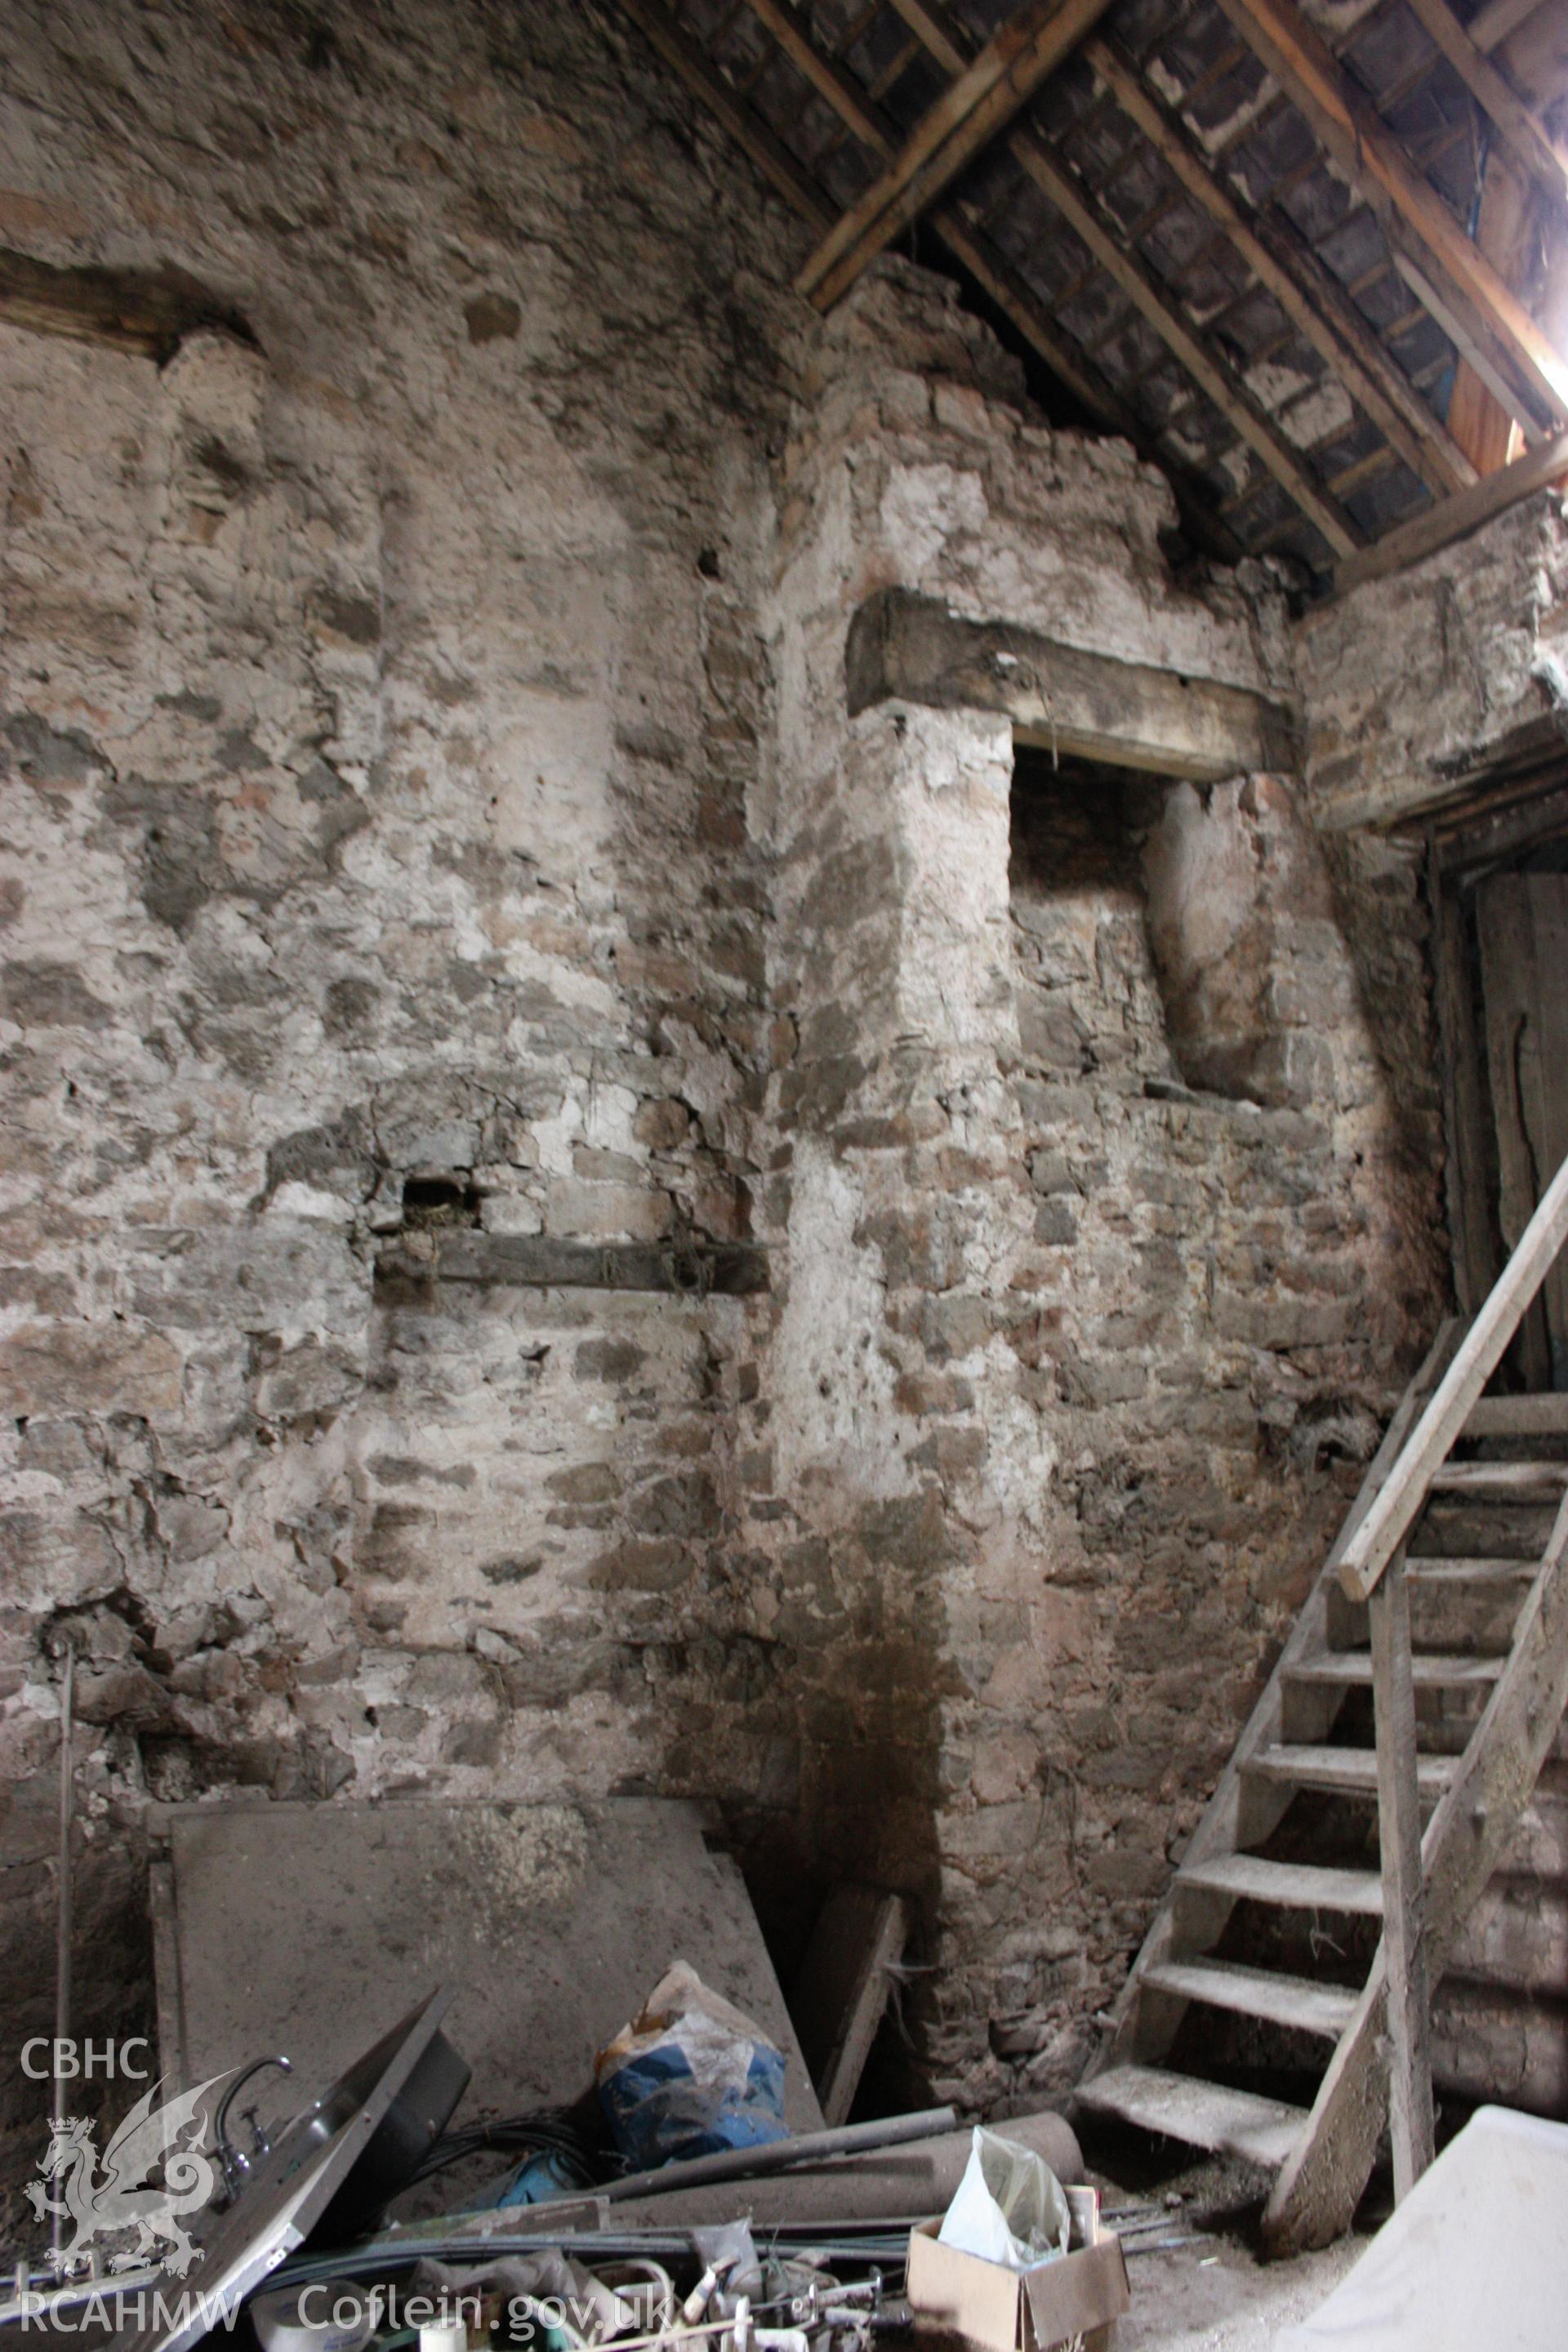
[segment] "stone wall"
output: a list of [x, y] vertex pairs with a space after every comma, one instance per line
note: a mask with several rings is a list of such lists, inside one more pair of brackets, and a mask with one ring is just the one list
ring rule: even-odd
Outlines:
[[[137, 1823], [145, 1798], [754, 1788], [743, 1719], [755, 1654], [735, 1637], [721, 1538], [743, 1321], [734, 1301], [377, 1282], [375, 1254], [405, 1216], [475, 1219], [488, 1234], [649, 1242], [746, 1232], [771, 1036], [763, 994], [765, 875], [747, 826], [769, 740], [767, 671], [754, 621], [773, 524], [769, 452], [785, 414], [774, 282], [789, 236], [610, 9], [405, 6], [313, 16], [245, 2], [227, 9], [20, 8], [5, 45], [0, 234], [56, 265], [180, 268], [247, 320], [256, 340], [197, 332], [167, 364], [3, 329], [1, 1044], [6, 1088], [0, 1245], [0, 1444], [5, 1481], [3, 1989], [16, 2042], [50, 2021], [53, 1789], [59, 1654], [79, 1655], [83, 2023], [100, 2031], [145, 1991]], [[727, 1751], [703, 1739], [716, 1692], [738, 1727]]]
[[1428, 813], [1461, 797], [1467, 786], [1507, 772], [1562, 766], [1568, 732], [1568, 520], [1561, 490], [1522, 501], [1477, 533], [1397, 575], [1373, 582], [1306, 615], [1296, 634], [1299, 667], [1308, 716], [1307, 788], [1315, 821], [1332, 829], [1404, 822], [1418, 826]]
[[[0, 1043], [5, 1071], [0, 1322], [6, 1562], [0, 1978], [18, 2039], [48, 2022], [52, 1767], [63, 1646], [79, 1658], [85, 2025], [128, 2018], [147, 1988], [138, 1829], [149, 1797], [690, 1793], [738, 1846], [785, 1965], [826, 1884], [845, 1872], [909, 1889], [924, 1904], [921, 2065], [944, 2094], [1002, 2105], [1066, 2085], [1438, 1302], [1435, 1139], [1415, 883], [1400, 852], [1319, 845], [1281, 777], [1133, 792], [1099, 772], [1015, 766], [1005, 720], [889, 704], [847, 718], [844, 633], [867, 594], [896, 584], [1107, 653], [1287, 697], [1294, 688], [1283, 605], [1262, 572], [1176, 583], [1162, 553], [1171, 495], [1123, 445], [1046, 430], [1002, 351], [937, 279], [885, 263], [825, 329], [783, 290], [798, 237], [607, 9], [392, 6], [318, 21], [266, 7], [21, 11], [0, 90], [16, 188], [0, 192], [0, 235], [59, 265], [178, 266], [251, 330], [193, 334], [167, 364], [0, 331], [6, 418], [1, 636]], [[375, 1267], [461, 1223], [500, 1238], [765, 1244], [774, 1287], [760, 1299], [468, 1286]], [[24, 2167], [37, 2119], [0, 2098]]]
[[[1436, 1186], [1441, 1151], [1426, 1031], [1422, 918], [1412, 861], [1377, 845], [1326, 855], [1282, 777], [1244, 776], [1201, 793], [1029, 753], [1016, 765], [1005, 720], [893, 704], [845, 719], [843, 642], [858, 601], [890, 582], [1081, 645], [1240, 687], [1289, 691], [1281, 611], [1262, 574], [1178, 587], [1159, 550], [1169, 494], [1124, 448], [1048, 433], [1018, 404], [992, 350], [931, 287], [893, 272], [826, 336], [823, 389], [793, 445], [774, 638], [781, 731], [776, 992], [800, 1035], [773, 1097], [788, 1175], [765, 1197], [788, 1272], [753, 1419], [768, 1484], [752, 1517], [803, 1757], [794, 1836], [817, 1871], [852, 1870], [918, 1890], [929, 1922], [922, 2047], [940, 2095], [1005, 2106], [1068, 2087], [1361, 1471], [1442, 1306]], [[907, 363], [899, 340], [921, 321], [924, 364]]]

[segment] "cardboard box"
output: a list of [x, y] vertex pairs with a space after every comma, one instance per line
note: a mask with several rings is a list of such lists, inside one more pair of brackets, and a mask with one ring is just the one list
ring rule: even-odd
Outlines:
[[1099, 2191], [1077, 2185], [1067, 2189], [1072, 2221], [1068, 2254], [1017, 2273], [939, 2243], [937, 2221], [919, 2224], [911, 2232], [907, 2291], [916, 2327], [960, 2336], [986, 2352], [1047, 2352], [1083, 2337], [1087, 2352], [1106, 2352], [1115, 2319], [1130, 2307], [1130, 2285], [1119, 2239], [1100, 2227]]

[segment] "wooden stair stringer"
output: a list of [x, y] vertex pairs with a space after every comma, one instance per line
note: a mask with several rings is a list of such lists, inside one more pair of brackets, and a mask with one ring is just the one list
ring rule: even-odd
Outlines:
[[[1457, 1317], [1445, 1322], [1398, 1404], [1321, 1571], [1291, 1628], [1265, 1689], [1249, 1716], [1155, 1915], [1082, 2081], [1085, 2085], [1112, 2067], [1157, 2056], [1170, 2046], [1187, 2004], [1176, 1995], [1144, 1987], [1146, 1972], [1173, 1958], [1178, 1906], [1188, 1896], [1182, 1874], [1194, 1866], [1237, 1853], [1243, 1844], [1244, 1806], [1248, 1842], [1259, 1842], [1283, 1816], [1293, 1792], [1283, 1784], [1268, 1785], [1248, 1770], [1256, 1757], [1282, 1740], [1285, 1691], [1294, 1667], [1328, 1647], [1328, 1610], [1343, 1551], [1368, 1512], [1431, 1394], [1461, 1343], [1467, 1324]], [[1205, 1890], [1202, 1898], [1213, 1906], [1215, 1937], [1220, 1933], [1237, 1897]], [[1158, 2031], [1140, 2034], [1158, 2018]]]
[[[1498, 1864], [1530, 1800], [1568, 1702], [1568, 1503], [1565, 1497], [1516, 1629], [1514, 1643], [1497, 1685], [1423, 1838], [1424, 1918], [1428, 1981], [1434, 1991], [1461, 1928]], [[1384, 1953], [1381, 1940], [1356, 2011], [1334, 2053], [1301, 2137], [1279, 2171], [1262, 2221], [1269, 2251], [1283, 2254], [1326, 2244], [1348, 2228], [1371, 2171], [1387, 2111], [1387, 2065], [1381, 2045], [1386, 2032]]]

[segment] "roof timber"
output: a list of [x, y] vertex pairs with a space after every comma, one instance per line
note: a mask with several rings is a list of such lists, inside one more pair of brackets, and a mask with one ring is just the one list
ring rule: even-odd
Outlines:
[[871, 260], [947, 187], [1015, 114], [1109, 5], [1109, 0], [1025, 0], [923, 116], [886, 170], [826, 236], [796, 278], [796, 289], [824, 310], [842, 297]]
[[[1436, 0], [1382, 0], [1349, 33], [1342, 59], [1318, 44], [1358, 136], [1370, 118], [1383, 149], [1360, 178], [1241, 18], [1293, 19], [1293, 0], [1113, 1], [1138, 46], [1137, 58], [1092, 28], [1109, 0], [1027, 0], [985, 41], [998, 8], [906, 0], [622, 0], [626, 9], [818, 236], [801, 283], [825, 309], [879, 250], [920, 218], [1094, 418], [1166, 467], [1192, 536], [1226, 556], [1277, 548], [1343, 583], [1379, 573], [1462, 529], [1476, 470], [1441, 419], [1455, 347], [1542, 433], [1568, 416], [1568, 363], [1508, 295], [1489, 313], [1486, 263], [1454, 215], [1463, 193], [1452, 151], [1475, 123], [1466, 82], [1424, 26]], [[1513, 30], [1524, 0], [1491, 0], [1461, 35], [1479, 58]], [[1378, 173], [1392, 154], [1423, 198], [1419, 235]], [[1536, 467], [1514, 467], [1507, 495], [1525, 496]], [[1392, 271], [1421, 298], [1401, 317]], [[1058, 71], [1039, 66], [1046, 39], [1061, 43]], [[1316, 406], [1338, 383], [1342, 407]]]
[[1352, 306], [1334, 299], [1333, 281], [1313, 263], [1313, 277], [1302, 269], [1300, 253], [1288, 258], [1279, 237], [1266, 243], [1267, 232], [1246, 219], [1239, 206], [1211, 173], [1177, 118], [1149, 92], [1126, 58], [1107, 39], [1097, 36], [1085, 46], [1086, 59], [1193, 196], [1225, 232], [1248, 267], [1340, 378], [1406, 464], [1438, 494], [1457, 489], [1476, 478], [1472, 467]]
[[1568, 363], [1492, 268], [1312, 26], [1290, 0], [1218, 0], [1218, 5], [1313, 128], [1350, 186], [1366, 197], [1399, 253], [1403, 268], [1429, 309], [1487, 380], [1500, 386], [1521, 422], [1539, 428], [1568, 424]]
[[1514, 90], [1483, 48], [1479, 47], [1444, 0], [1405, 0], [1415, 15], [1491, 121], [1521, 172], [1531, 177], [1560, 205], [1568, 197], [1568, 156], [1554, 143], [1545, 127]]
[[[1338, 556], [1349, 556], [1361, 543], [1362, 536], [1338, 502], [1319, 488], [1287, 441], [1224, 363], [1194, 335], [1131, 247], [1131, 239], [1101, 218], [1072, 175], [1060, 166], [1031, 131], [1015, 129], [1008, 141], [1016, 160], [1129, 299]], [[950, 71], [963, 58], [964, 40], [949, 10], [933, 0], [895, 0], [896, 6]]]

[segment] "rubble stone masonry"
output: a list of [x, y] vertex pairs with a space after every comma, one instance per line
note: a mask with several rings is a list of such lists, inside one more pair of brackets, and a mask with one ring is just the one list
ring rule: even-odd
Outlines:
[[[1314, 831], [1287, 775], [1173, 786], [1015, 754], [1005, 719], [891, 703], [847, 717], [844, 635], [865, 596], [893, 584], [1112, 655], [1292, 698], [1294, 650], [1277, 583], [1262, 571], [1177, 582], [1162, 551], [1171, 493], [1123, 445], [1047, 428], [1001, 350], [942, 282], [889, 261], [824, 326], [787, 293], [798, 235], [606, 5], [337, 10], [162, 0], [156, 8], [19, 5], [0, 77], [0, 240], [57, 265], [184, 270], [248, 327], [193, 332], [166, 362], [1, 328], [0, 572], [0, 1475], [5, 1481], [0, 1981], [15, 2041], [49, 2026], [54, 1769], [62, 1649], [79, 1657], [83, 2032], [146, 2013], [142, 1823], [148, 1800], [689, 1794], [738, 1849], [785, 1965], [826, 1885], [847, 1873], [921, 1901], [919, 2062], [939, 2094], [1004, 2107], [1068, 2085], [1445, 1294], [1419, 877], [1403, 849]], [[768, 1252], [772, 1288], [755, 1298], [463, 1285], [375, 1269], [392, 1237], [416, 1255], [452, 1226], [614, 1245], [749, 1240]], [[25, 2170], [37, 2133], [6, 2076], [0, 2111]]]

